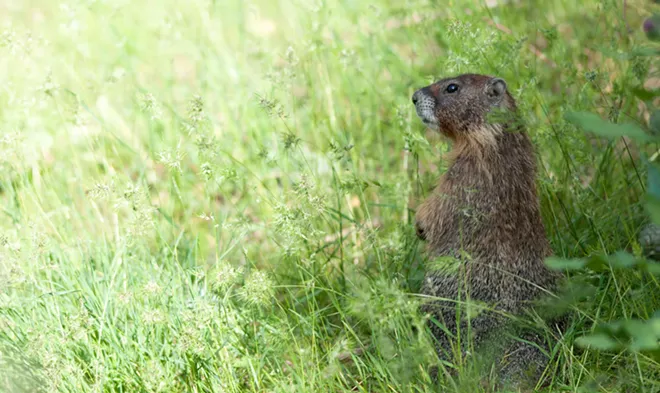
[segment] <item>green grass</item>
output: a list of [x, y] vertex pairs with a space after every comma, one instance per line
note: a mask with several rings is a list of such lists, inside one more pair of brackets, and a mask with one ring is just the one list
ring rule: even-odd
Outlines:
[[[592, 111], [614, 121], [646, 122], [646, 112], [630, 90], [659, 75], [651, 58], [626, 56], [647, 44], [639, 27], [652, 2], [629, 0], [624, 21], [621, 1], [525, 1], [488, 9], [485, 1], [191, 0], [75, 0], [67, 3], [35, 0], [0, 2], [0, 341], [0, 390], [10, 392], [54, 391], [61, 392], [384, 392], [481, 391], [467, 366], [460, 364], [457, 380], [440, 379], [440, 388], [430, 383], [426, 369], [437, 361], [418, 306], [423, 262], [411, 223], [415, 210], [446, 166], [447, 143], [422, 129], [410, 101], [411, 92], [437, 78], [468, 71], [504, 77], [517, 99], [538, 151], [543, 216], [556, 256], [577, 257], [626, 249], [638, 252], [637, 232], [647, 218], [642, 203], [646, 176], [642, 156], [654, 152], [629, 141], [594, 139], [564, 120], [566, 111]], [[574, 346], [574, 339], [591, 331], [597, 323], [626, 318], [648, 318], [660, 305], [659, 283], [652, 277], [634, 272], [575, 275], [574, 279], [589, 295], [572, 305], [576, 318], [553, 354], [551, 391], [618, 392], [656, 392], [660, 387], [660, 364], [649, 354], [625, 351], [601, 352]]]

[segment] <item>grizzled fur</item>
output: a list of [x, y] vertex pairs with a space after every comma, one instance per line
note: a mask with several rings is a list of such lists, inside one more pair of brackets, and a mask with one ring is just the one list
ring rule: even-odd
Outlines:
[[[532, 143], [514, 116], [496, 123], [491, 122], [488, 117], [495, 107], [513, 116], [516, 112], [516, 104], [502, 79], [482, 75], [466, 74], [441, 80], [414, 93], [413, 98], [418, 115], [426, 125], [439, 131], [453, 141], [450, 166], [431, 196], [419, 206], [416, 216], [417, 235], [427, 242], [427, 254], [432, 258], [445, 257], [425, 277], [422, 293], [449, 301], [437, 300], [423, 307], [454, 335], [459, 327], [462, 338], [467, 332], [467, 322], [462, 317], [457, 327], [456, 301], [472, 300], [486, 303], [499, 311], [516, 314], [522, 312], [527, 304], [555, 288], [559, 276], [544, 265], [544, 260], [551, 252], [540, 213], [535, 181], [535, 158]], [[473, 341], [476, 347], [507, 319], [496, 312], [483, 312], [468, 322]], [[543, 354], [535, 348], [514, 344], [509, 347], [510, 357], [516, 357], [512, 367], [533, 366], [535, 375], [544, 369]], [[439, 355], [444, 358], [451, 351], [449, 337], [432, 321], [431, 328], [439, 343]], [[501, 370], [500, 377], [516, 379], [523, 371], [509, 367]], [[538, 337], [532, 339], [542, 345]]]

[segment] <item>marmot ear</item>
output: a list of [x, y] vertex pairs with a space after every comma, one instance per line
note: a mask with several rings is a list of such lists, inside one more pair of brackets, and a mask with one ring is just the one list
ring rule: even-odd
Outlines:
[[499, 78], [492, 78], [488, 83], [486, 90], [487, 96], [491, 99], [495, 99], [499, 100], [503, 97], [507, 90], [507, 84], [503, 79]]

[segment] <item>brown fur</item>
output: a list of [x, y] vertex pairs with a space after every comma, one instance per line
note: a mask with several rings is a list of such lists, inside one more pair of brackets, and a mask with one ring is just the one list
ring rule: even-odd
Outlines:
[[[425, 295], [450, 300], [430, 302], [423, 308], [454, 334], [461, 328], [461, 338], [466, 334], [467, 321], [457, 324], [455, 300], [468, 298], [489, 304], [499, 311], [516, 314], [522, 312], [527, 304], [555, 288], [559, 276], [545, 267], [544, 258], [552, 254], [541, 217], [535, 181], [536, 169], [533, 145], [521, 126], [511, 120], [496, 124], [488, 124], [487, 115], [495, 107], [515, 115], [516, 105], [502, 80], [498, 91], [489, 96], [496, 78], [480, 75], [466, 74], [453, 78], [448, 78], [419, 90], [413, 98], [420, 117], [453, 141], [450, 166], [431, 195], [419, 206], [416, 216], [417, 234], [427, 242], [427, 253], [430, 258], [451, 257], [458, 261], [453, 271], [433, 270], [427, 273], [422, 290]], [[470, 319], [469, 323], [475, 346], [504, 323], [503, 318], [492, 312], [486, 312]], [[431, 329], [438, 340], [440, 356], [445, 357], [450, 350], [450, 338], [432, 322]], [[520, 359], [521, 364], [544, 364], [535, 350], [521, 352], [536, 359]], [[450, 83], [458, 84], [459, 92], [449, 93], [445, 90]], [[517, 370], [503, 370], [502, 375], [514, 374], [513, 379], [520, 377]]]

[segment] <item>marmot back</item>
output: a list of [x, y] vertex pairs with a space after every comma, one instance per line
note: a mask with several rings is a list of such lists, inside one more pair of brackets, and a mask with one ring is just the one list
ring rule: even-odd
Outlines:
[[[418, 115], [427, 126], [439, 131], [453, 141], [449, 168], [430, 197], [421, 204], [416, 215], [417, 234], [427, 242], [427, 253], [430, 258], [441, 258], [426, 275], [422, 290], [425, 295], [464, 301], [468, 298], [489, 304], [497, 310], [515, 314], [523, 311], [525, 305], [555, 288], [559, 275], [545, 267], [544, 258], [552, 254], [541, 217], [535, 181], [536, 169], [533, 147], [521, 124], [516, 121], [516, 105], [504, 80], [483, 75], [466, 74], [442, 80], [415, 92], [412, 98]], [[425, 305], [424, 310], [430, 313], [453, 334], [467, 327], [468, 322], [462, 319], [457, 324], [456, 302], [436, 301]], [[475, 346], [505, 321], [494, 312], [484, 312], [468, 320]], [[438, 339], [440, 356], [450, 351], [450, 338], [433, 322], [430, 328]], [[520, 351], [527, 359], [519, 359], [520, 366], [526, 364], [542, 371], [543, 361], [534, 351]], [[520, 371], [513, 366], [502, 370], [502, 375], [516, 379]], [[499, 121], [490, 121], [495, 112], [500, 112]]]

